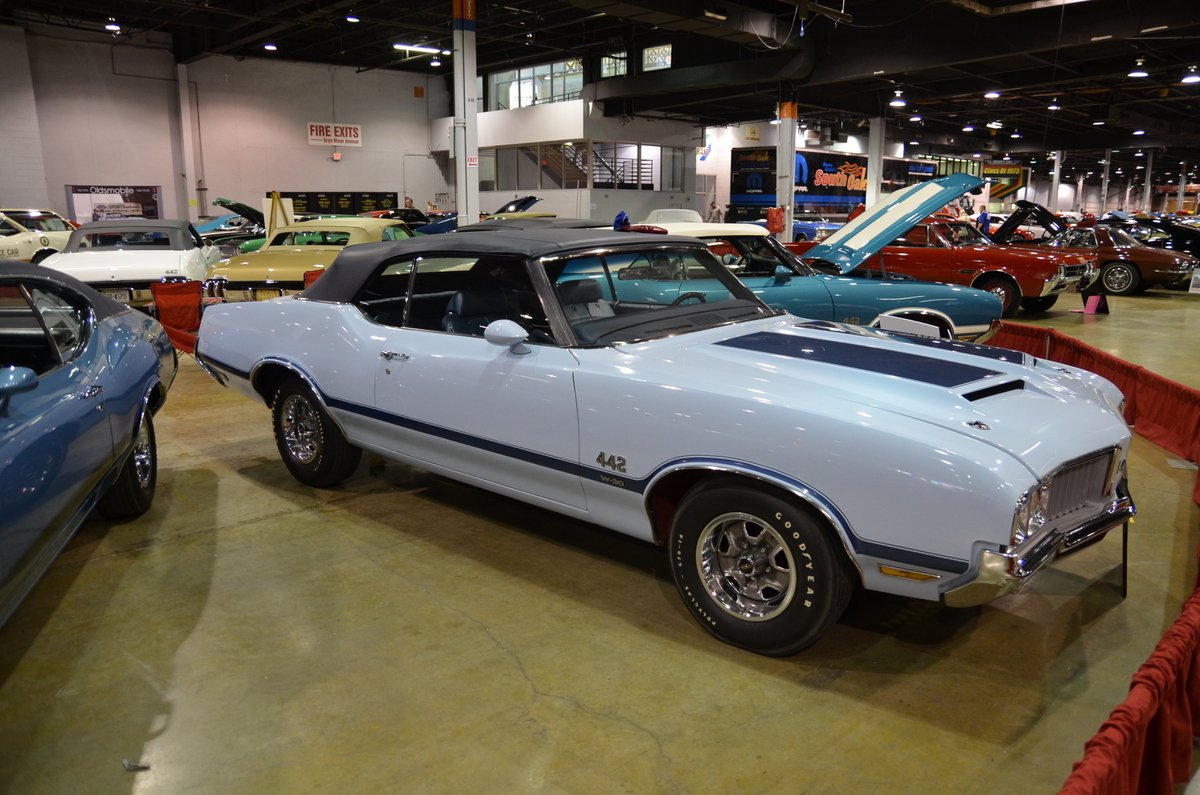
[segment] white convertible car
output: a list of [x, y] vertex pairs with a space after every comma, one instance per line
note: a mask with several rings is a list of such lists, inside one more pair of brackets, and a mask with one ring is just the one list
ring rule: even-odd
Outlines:
[[43, 260], [41, 265], [69, 274], [95, 288], [108, 297], [133, 306], [145, 306], [153, 300], [148, 286], [153, 282], [179, 280], [203, 280], [209, 266], [219, 261], [222, 255], [219, 248], [203, 241], [188, 220], [159, 220], [128, 218], [119, 220], [87, 223], [72, 232], [64, 250]]
[[[210, 376], [270, 406], [279, 455], [295, 478], [313, 487], [331, 487], [354, 473], [364, 449], [664, 546], [681, 596], [699, 623], [723, 641], [767, 655], [789, 655], [813, 643], [836, 621], [857, 586], [965, 607], [1008, 594], [1057, 557], [1101, 538], [1134, 514], [1124, 477], [1128, 434], [1117, 389], [1093, 374], [1000, 349], [801, 318], [769, 308], [725, 268], [701, 241], [676, 236], [561, 229], [471, 232], [349, 247], [319, 281], [297, 297], [208, 307], [199, 335], [197, 357]], [[919, 214], [939, 198], [937, 186], [904, 192], [860, 225], [886, 236], [895, 219]], [[671, 282], [665, 268], [687, 276]]]

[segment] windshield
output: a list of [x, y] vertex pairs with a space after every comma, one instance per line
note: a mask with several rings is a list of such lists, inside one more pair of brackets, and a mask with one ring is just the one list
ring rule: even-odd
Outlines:
[[1121, 246], [1139, 246], [1143, 244], [1124, 230], [1120, 229], [1110, 228], [1109, 233], [1114, 245]]
[[978, 245], [987, 245], [991, 242], [975, 227], [968, 223], [956, 222], [950, 223], [945, 222], [932, 225], [951, 246]]
[[579, 342], [586, 344], [607, 344], [640, 341], [703, 329], [774, 314], [706, 250], [691, 247], [665, 246], [653, 249], [622, 250], [547, 261], [546, 270], [556, 296]]
[[813, 271], [793, 254], [776, 241], [772, 236], [727, 235], [725, 236], [706, 236], [702, 239], [708, 244], [709, 249], [721, 263], [738, 276], [765, 276], [773, 275], [778, 267], [783, 266], [796, 275], [813, 275]]
[[797, 221], [817, 222], [822, 223], [828, 223], [827, 219], [818, 213], [805, 212], [794, 213], [793, 219]]
[[56, 215], [34, 212], [6, 211], [5, 215], [31, 231], [53, 232], [72, 231], [70, 225], [60, 217]]

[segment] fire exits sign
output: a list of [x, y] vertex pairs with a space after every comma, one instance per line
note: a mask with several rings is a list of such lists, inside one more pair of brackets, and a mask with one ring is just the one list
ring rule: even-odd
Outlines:
[[358, 124], [312, 122], [308, 122], [307, 125], [309, 145], [328, 146], [343, 146], [362, 147], [362, 126]]

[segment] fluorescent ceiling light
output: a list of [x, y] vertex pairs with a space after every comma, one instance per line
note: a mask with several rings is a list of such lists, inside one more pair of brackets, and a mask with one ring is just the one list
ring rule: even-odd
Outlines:
[[910, 116], [909, 121], [914, 123], [922, 121], [922, 117], [918, 114], [913, 114], [915, 115]]
[[346, 21], [350, 23], [356, 23], [361, 20], [352, 12], [345, 17]]
[[1138, 130], [1134, 130], [1132, 134], [1136, 136], [1141, 136], [1145, 134], [1145, 131], [1141, 129], [1136, 129]]
[[974, 126], [969, 122], [962, 127], [962, 131], [969, 133], [975, 130]]
[[1051, 101], [1051, 103], [1047, 106], [1047, 110], [1052, 111], [1057, 111], [1061, 109], [1061, 106], [1057, 102], [1057, 97]]
[[1185, 84], [1192, 84], [1200, 82], [1200, 74], [1197, 73], [1197, 66], [1192, 64], [1182, 78], [1181, 82]]
[[985, 93], [984, 97], [988, 99], [998, 99], [1001, 95], [999, 91], [992, 90]]
[[120, 25], [116, 23], [114, 17], [109, 17], [107, 23], [105, 26], [105, 30], [115, 33], [119, 33], [121, 29]]
[[1098, 119], [1091, 122], [1093, 126], [1100, 126], [1105, 125], [1106, 121], [1103, 119]]
[[1131, 78], [1143, 78], [1148, 77], [1148, 72], [1144, 69], [1145, 59], [1140, 57], [1136, 59], [1135, 67], [1133, 67], [1127, 76]]
[[277, 46], [272, 43], [264, 44], [264, 49], [271, 52], [277, 51]]
[[997, 130], [1002, 129], [1003, 126], [1001, 122], [997, 120], [998, 121], [989, 121], [985, 126], [990, 129], [994, 129]]
[[704, 17], [718, 21], [725, 21], [727, 18], [727, 13], [723, 8], [718, 7], [714, 8], [706, 8], [704, 11]]
[[430, 54], [441, 54], [441, 49], [440, 48], [423, 45], [415, 45], [395, 43], [391, 46], [396, 50], [412, 51]]

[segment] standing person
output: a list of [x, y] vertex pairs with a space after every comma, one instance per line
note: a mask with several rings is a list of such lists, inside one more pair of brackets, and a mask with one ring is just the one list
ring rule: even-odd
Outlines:
[[404, 208], [410, 209], [414, 208], [413, 198], [406, 196], [403, 201], [404, 201]]
[[978, 229], [988, 235], [990, 228], [990, 217], [986, 207], [981, 210], [977, 218], [976, 225]]
[[710, 223], [724, 223], [724, 213], [716, 202], [711, 201], [708, 214], [705, 220]]

